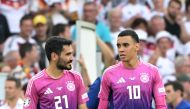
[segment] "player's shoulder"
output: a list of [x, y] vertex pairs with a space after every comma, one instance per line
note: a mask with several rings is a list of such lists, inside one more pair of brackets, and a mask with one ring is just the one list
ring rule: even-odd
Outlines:
[[113, 74], [114, 73], [118, 73], [115, 71], [118, 71], [120, 69], [121, 65], [121, 63], [120, 63], [110, 66], [104, 70], [103, 74], [103, 78], [105, 76], [109, 76]]
[[42, 77], [43, 79], [45, 72], [44, 74], [44, 70], [41, 71], [35, 75], [30, 79], [30, 82], [35, 82], [33, 81], [41, 80]]
[[141, 61], [141, 62], [143, 66], [143, 67], [147, 67], [149, 69], [153, 70], [157, 70], [158, 69], [157, 66], [156, 66], [152, 64], [147, 62]]
[[110, 66], [103, 71], [105, 72], [111, 72], [119, 68], [120, 68], [121, 64], [121, 62], [118, 62], [120, 63], [115, 64], [111, 66]]
[[33, 76], [30, 80], [27, 86], [27, 89], [26, 94], [31, 94], [33, 89], [35, 89], [32, 87], [39, 86], [40, 82], [41, 84], [42, 77], [43, 79], [45, 72], [44, 74], [44, 70], [42, 70], [42, 71]]
[[82, 79], [82, 77], [80, 73], [76, 71], [72, 70], [66, 70], [66, 74], [76, 79]]

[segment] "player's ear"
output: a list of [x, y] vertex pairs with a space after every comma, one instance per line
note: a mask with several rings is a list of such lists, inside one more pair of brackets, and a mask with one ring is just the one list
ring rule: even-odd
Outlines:
[[56, 61], [58, 57], [58, 55], [54, 52], [52, 52], [51, 55], [51, 59], [52, 61]]
[[139, 51], [140, 47], [140, 43], [136, 43], [135, 48], [136, 46], [136, 51]]

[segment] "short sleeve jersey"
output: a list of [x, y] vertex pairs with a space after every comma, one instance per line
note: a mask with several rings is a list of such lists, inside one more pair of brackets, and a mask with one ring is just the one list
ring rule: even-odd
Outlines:
[[73, 71], [64, 70], [64, 75], [58, 79], [54, 79], [47, 75], [46, 70], [42, 70], [42, 71], [33, 77], [29, 82], [26, 93], [25, 98], [24, 105], [24, 109], [36, 109], [38, 104], [40, 108], [41, 109], [77, 109], [77, 105], [85, 103], [88, 99], [88, 98], [84, 84], [82, 79], [80, 75], [77, 73]]
[[138, 66], [136, 68], [132, 69], [128, 69], [124, 66], [122, 62], [119, 63], [108, 68], [105, 71], [102, 78], [101, 86], [99, 94], [99, 98], [103, 100], [108, 100], [112, 105], [114, 109], [151, 109], [152, 97], [165, 96], [165, 91], [164, 86], [157, 68], [154, 66], [150, 64], [142, 62], [139, 62]]

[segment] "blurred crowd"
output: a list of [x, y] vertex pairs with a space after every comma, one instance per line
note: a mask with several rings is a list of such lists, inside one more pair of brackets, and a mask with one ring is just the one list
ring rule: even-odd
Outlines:
[[[167, 103], [175, 104], [177, 99], [184, 99], [190, 102], [190, 24], [190, 0], [0, 0], [0, 72], [5, 73], [11, 76], [5, 81], [5, 101], [8, 101], [14, 98], [18, 98], [14, 103], [6, 104], [10, 107], [15, 107], [15, 102], [17, 107], [22, 106], [22, 102], [23, 94], [26, 88], [28, 80], [34, 75], [46, 67], [47, 67], [48, 63], [44, 49], [45, 43], [48, 37], [59, 36], [73, 41], [73, 47], [76, 51], [76, 40], [77, 34], [76, 25], [76, 21], [80, 20], [92, 23], [96, 25], [97, 41], [98, 48], [102, 55], [102, 66], [100, 70], [101, 71], [118, 61], [118, 53], [116, 44], [117, 42], [117, 36], [123, 29], [134, 29], [140, 38], [141, 49], [139, 51], [139, 59], [153, 64], [157, 66], [166, 86], [167, 98]], [[87, 88], [92, 84], [89, 80], [83, 58], [86, 58], [81, 56], [81, 59], [75, 61], [80, 63], [82, 68], [82, 75]], [[175, 84], [169, 83], [172, 81], [176, 81], [182, 84], [182, 90], [174, 87]], [[174, 86], [168, 88], [169, 84]], [[17, 79], [21, 81], [20, 85]], [[22, 93], [18, 90], [22, 89]], [[0, 105], [4, 103], [4, 99]]]

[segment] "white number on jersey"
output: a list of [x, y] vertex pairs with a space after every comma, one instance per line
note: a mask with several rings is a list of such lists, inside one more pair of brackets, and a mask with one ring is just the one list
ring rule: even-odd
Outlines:
[[58, 105], [60, 104], [61, 106], [61, 99], [63, 98], [65, 102], [65, 108], [69, 108], [68, 105], [68, 100], [67, 95], [62, 95], [64, 96], [56, 96], [54, 97], [55, 101], [55, 109], [62, 109], [62, 107]]
[[133, 86], [127, 86], [127, 88], [129, 91], [129, 99], [140, 99], [141, 98], [140, 93], [140, 85], [135, 85]]

